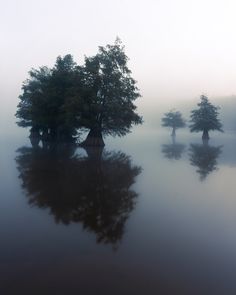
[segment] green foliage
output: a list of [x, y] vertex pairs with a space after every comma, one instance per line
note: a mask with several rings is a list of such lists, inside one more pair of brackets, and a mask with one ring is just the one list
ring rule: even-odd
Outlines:
[[208, 97], [204, 95], [201, 95], [200, 100], [202, 100], [198, 104], [198, 109], [193, 110], [191, 113], [191, 120], [190, 131], [193, 132], [205, 131], [207, 132], [211, 130], [217, 130], [223, 132], [222, 127], [222, 125], [218, 117], [219, 113], [219, 107], [217, 107], [213, 105], [209, 102]]
[[108, 45], [105, 47], [99, 47], [99, 52], [94, 57], [85, 57], [85, 65], [81, 68], [82, 80], [84, 87], [84, 92], [81, 116], [82, 114], [82, 124], [85, 128], [97, 130], [97, 132], [102, 132], [102, 134], [122, 136], [129, 132], [132, 124], [138, 124], [142, 123], [142, 118], [135, 112], [136, 107], [132, 102], [140, 96], [140, 95], [136, 86], [136, 82], [131, 76], [131, 71], [128, 69], [127, 64], [128, 59], [124, 52], [124, 48], [118, 38], [114, 45]]
[[185, 127], [186, 124], [184, 119], [182, 118], [182, 114], [180, 112], [171, 110], [167, 113], [165, 113], [163, 118], [162, 119], [162, 126], [166, 127], [170, 127], [174, 129], [181, 128]]
[[37, 70], [33, 68], [29, 73], [29, 78], [24, 82], [22, 87], [23, 93], [20, 97], [20, 101], [16, 115], [19, 120], [17, 124], [23, 127], [31, 127], [31, 131], [42, 133], [48, 138], [63, 139], [72, 138], [76, 133], [79, 128], [85, 128], [93, 131], [92, 134], [106, 134], [122, 136], [128, 132], [133, 124], [138, 124], [142, 123], [142, 118], [135, 112], [136, 107], [132, 102], [140, 96], [135, 81], [131, 76], [131, 72], [127, 66], [128, 59], [124, 52], [124, 48], [118, 38], [114, 45], [108, 45], [105, 47], [99, 47], [99, 51], [95, 56], [89, 57], [85, 57], [85, 63], [81, 66], [76, 65], [71, 55], [67, 55], [63, 57], [58, 57], [53, 68], [42, 67]]
[[74, 90], [79, 88], [78, 77], [78, 71], [71, 55], [67, 55], [64, 57], [58, 57], [56, 61], [55, 66], [51, 69], [44, 67], [40, 68], [39, 70], [33, 69], [29, 72], [30, 78], [25, 81], [22, 87], [23, 93], [20, 97], [20, 101], [16, 115], [17, 118], [19, 118], [18, 125], [24, 127], [32, 127], [32, 130], [40, 132], [40, 131], [44, 132], [52, 137], [62, 138], [70, 137], [77, 132], [75, 129], [79, 126], [75, 111], [78, 103], [78, 97], [75, 96]]
[[49, 82], [51, 74], [51, 70], [46, 67], [42, 67], [38, 69], [40, 70], [32, 69], [29, 73], [30, 78], [25, 81], [22, 86], [23, 94], [19, 96], [20, 102], [18, 105], [18, 109], [16, 115], [16, 117], [20, 119], [20, 121], [18, 121], [18, 125], [22, 127], [31, 127], [40, 128], [44, 126], [45, 122], [44, 111], [45, 103], [47, 99], [45, 96], [45, 90]]

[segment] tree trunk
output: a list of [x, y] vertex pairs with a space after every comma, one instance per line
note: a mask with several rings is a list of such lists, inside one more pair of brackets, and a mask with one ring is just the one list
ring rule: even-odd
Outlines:
[[38, 128], [34, 127], [32, 127], [30, 131], [30, 136], [28, 137], [33, 138], [38, 138], [36, 139], [40, 138], [40, 133]]
[[40, 137], [31, 137], [30, 135], [30, 141], [33, 148], [37, 148], [39, 145], [40, 139], [41, 141]]
[[100, 129], [91, 129], [88, 134], [86, 138], [80, 145], [83, 146], [94, 146], [101, 147], [105, 146], [105, 144], [103, 140], [102, 133]]
[[205, 140], [209, 140], [209, 137], [208, 130], [204, 129], [203, 132], [202, 139]]
[[49, 132], [48, 134], [48, 129], [44, 129], [42, 133], [42, 141], [49, 141], [50, 139]]
[[175, 137], [176, 135], [176, 129], [177, 128], [173, 127], [171, 136]]
[[87, 154], [89, 159], [93, 162], [101, 162], [102, 158], [103, 150], [104, 150], [104, 146], [94, 147], [89, 147], [85, 146], [84, 148]]

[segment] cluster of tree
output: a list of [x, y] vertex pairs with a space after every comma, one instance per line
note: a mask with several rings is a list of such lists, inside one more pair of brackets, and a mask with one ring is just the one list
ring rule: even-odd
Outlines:
[[[209, 137], [209, 131], [217, 130], [218, 131], [223, 132], [221, 123], [218, 117], [219, 115], [219, 108], [210, 103], [208, 97], [202, 94], [200, 98], [200, 103], [198, 103], [198, 108], [191, 112], [190, 127], [190, 132], [203, 132], [202, 138], [208, 141]], [[172, 127], [172, 135], [175, 136], [176, 129], [186, 127], [186, 122], [183, 118], [181, 113], [176, 111], [171, 111], [166, 113], [162, 119], [162, 126], [167, 127]]]
[[35, 144], [31, 147], [23, 147], [19, 149], [16, 159], [19, 177], [22, 181], [22, 186], [27, 193], [29, 203], [34, 206], [49, 209], [56, 222], [65, 224], [78, 223], [82, 224], [83, 228], [96, 234], [97, 243], [105, 243], [112, 244], [115, 248], [121, 240], [124, 233], [125, 224], [135, 206], [137, 193], [131, 188], [135, 181], [136, 176], [141, 172], [141, 168], [132, 164], [130, 157], [121, 152], [105, 152], [102, 147], [86, 147], [87, 156], [80, 153], [76, 150], [76, 145], [61, 144], [50, 142], [44, 142], [43, 146]]
[[44, 140], [63, 141], [72, 141], [76, 136], [79, 129], [89, 130], [88, 136], [83, 144], [89, 146], [104, 146], [103, 135], [115, 135], [122, 136], [129, 132], [133, 124], [138, 124], [142, 123], [142, 118], [135, 112], [136, 108], [133, 102], [140, 96], [135, 80], [131, 76], [131, 72], [127, 66], [128, 59], [124, 51], [124, 47], [118, 38], [114, 44], [101, 47], [96, 55], [91, 57], [85, 57], [85, 61], [83, 65], [77, 65], [70, 54], [63, 57], [58, 57], [53, 68], [43, 67], [36, 69], [32, 69], [29, 73], [29, 78], [23, 84], [22, 88], [23, 92], [20, 96], [20, 102], [15, 116], [19, 119], [18, 125], [24, 127], [30, 127], [31, 133], [30, 137], [40, 137]]

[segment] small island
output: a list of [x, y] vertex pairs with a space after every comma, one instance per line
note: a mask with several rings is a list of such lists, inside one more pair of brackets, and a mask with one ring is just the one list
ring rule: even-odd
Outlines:
[[88, 130], [87, 138], [80, 144], [83, 146], [105, 146], [103, 137], [107, 135], [118, 136], [122, 136], [128, 133], [133, 125], [142, 123], [142, 117], [136, 113], [136, 107], [133, 102], [140, 96], [135, 80], [131, 76], [131, 72], [127, 65], [128, 58], [124, 51], [124, 47], [118, 37], [114, 44], [101, 47], [96, 55], [91, 57], [85, 57], [84, 65], [77, 65], [72, 56], [69, 54], [63, 57], [59, 56], [53, 68], [49, 68], [44, 66], [37, 69], [32, 69], [29, 73], [29, 77], [23, 84], [22, 88], [23, 92], [20, 96], [20, 102], [16, 114], [18, 120], [17, 124], [22, 127], [30, 127], [30, 137], [46, 141], [67, 142], [73, 142], [77, 137], [79, 130]]

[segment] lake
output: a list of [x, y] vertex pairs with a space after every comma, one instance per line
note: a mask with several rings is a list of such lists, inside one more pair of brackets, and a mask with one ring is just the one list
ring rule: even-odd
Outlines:
[[202, 142], [200, 134], [194, 135], [180, 131], [174, 141], [166, 131], [146, 130], [142, 126], [124, 138], [106, 138], [106, 149], [84, 149], [73, 146], [31, 143], [26, 136], [7, 136], [1, 144], [0, 163], [0, 234], [1, 238], [0, 265], [0, 294], [104, 294], [130, 294], [192, 294], [223, 294], [227, 295], [236, 294], [236, 196], [235, 192], [236, 172], [236, 134], [230, 133], [219, 134], [213, 133], [208, 144]]

